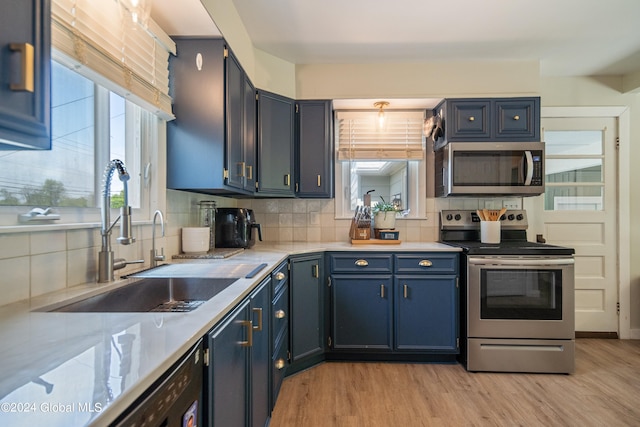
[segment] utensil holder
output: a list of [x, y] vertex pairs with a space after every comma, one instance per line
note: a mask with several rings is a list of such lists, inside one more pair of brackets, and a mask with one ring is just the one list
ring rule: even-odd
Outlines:
[[501, 237], [501, 221], [481, 221], [480, 226], [480, 231], [481, 243], [496, 244], [500, 243]]

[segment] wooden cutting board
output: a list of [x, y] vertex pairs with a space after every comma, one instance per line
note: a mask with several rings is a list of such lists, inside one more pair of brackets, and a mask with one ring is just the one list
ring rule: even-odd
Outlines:
[[352, 239], [351, 242], [354, 245], [378, 244], [383, 245], [397, 245], [402, 243], [402, 241], [400, 240], [388, 240], [378, 239], [360, 240]]

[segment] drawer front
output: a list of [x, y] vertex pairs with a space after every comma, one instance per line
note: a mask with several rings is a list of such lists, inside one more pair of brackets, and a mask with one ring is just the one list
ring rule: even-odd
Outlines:
[[283, 285], [288, 282], [289, 274], [288, 266], [288, 262], [284, 262], [277, 267], [277, 268], [273, 270], [272, 275], [272, 295], [275, 296]]
[[524, 99], [502, 100], [497, 100], [495, 103], [496, 110], [495, 123], [496, 136], [501, 139], [516, 141], [524, 140], [535, 141], [539, 140], [539, 131], [540, 125], [538, 112], [540, 107], [538, 98], [522, 98]]
[[459, 259], [457, 253], [423, 253], [419, 254], [395, 254], [395, 273], [401, 273], [440, 274], [457, 274], [459, 267]]
[[284, 286], [281, 290], [274, 298], [272, 310], [272, 334], [274, 345], [280, 339], [287, 329], [289, 318], [289, 290], [288, 286]]
[[391, 273], [393, 259], [391, 254], [372, 253], [348, 253], [330, 254], [330, 267], [331, 273]]
[[274, 407], [279, 393], [282, 382], [285, 376], [287, 367], [289, 366], [288, 353], [288, 335], [280, 342], [280, 346], [276, 348], [271, 360], [272, 384], [272, 403], [271, 407]]
[[489, 139], [491, 135], [490, 120], [490, 100], [466, 100], [462, 101], [452, 100], [449, 103], [449, 109], [448, 113], [450, 122], [450, 133], [447, 138], [458, 140], [462, 139], [471, 140], [484, 140]]

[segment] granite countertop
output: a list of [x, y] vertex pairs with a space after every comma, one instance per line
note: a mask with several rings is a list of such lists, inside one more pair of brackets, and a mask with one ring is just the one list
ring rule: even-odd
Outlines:
[[127, 284], [134, 279], [126, 279], [107, 284], [89, 284], [46, 295], [22, 302], [0, 307], [0, 425], [22, 426], [33, 425], [61, 426], [108, 425], [123, 411], [234, 307], [243, 299], [276, 267], [290, 255], [328, 251], [455, 251], [459, 249], [438, 243], [403, 243], [399, 245], [355, 245], [338, 243], [301, 243], [270, 245], [262, 243], [249, 250], [242, 250], [228, 258], [174, 258], [173, 262], [207, 264], [214, 268], [235, 263], [266, 264], [252, 279], [242, 278], [192, 312], [184, 313], [68, 313], [33, 311], [72, 299], [79, 299]]

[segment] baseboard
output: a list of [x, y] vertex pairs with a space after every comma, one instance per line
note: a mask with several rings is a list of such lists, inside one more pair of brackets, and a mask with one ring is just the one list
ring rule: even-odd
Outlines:
[[575, 331], [575, 338], [588, 338], [611, 339], [618, 339], [618, 332], [601, 332], [579, 331]]

